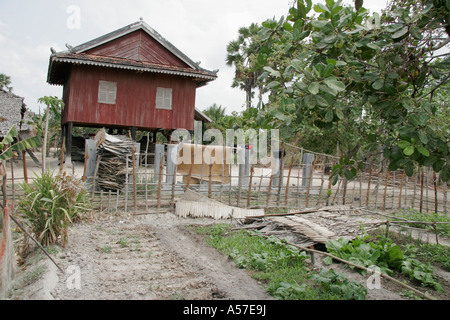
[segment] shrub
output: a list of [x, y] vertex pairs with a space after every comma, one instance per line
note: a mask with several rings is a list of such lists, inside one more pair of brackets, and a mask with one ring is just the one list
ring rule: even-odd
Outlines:
[[20, 211], [25, 214], [29, 226], [33, 234], [42, 245], [46, 246], [56, 243], [60, 237], [64, 247], [68, 240], [67, 233], [70, 223], [82, 219], [89, 209], [88, 197], [86, 191], [83, 187], [80, 180], [72, 176], [63, 175], [53, 175], [53, 173], [47, 171], [41, 176], [36, 176], [31, 184], [22, 184], [25, 195], [20, 201], [18, 206]]

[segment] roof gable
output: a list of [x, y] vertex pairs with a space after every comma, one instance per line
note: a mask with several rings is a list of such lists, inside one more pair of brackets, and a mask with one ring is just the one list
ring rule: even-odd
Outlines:
[[139, 30], [143, 31], [147, 36], [147, 40], [154, 44], [159, 44], [159, 48], [163, 48], [191, 68], [196, 69], [201, 69], [198, 64], [194, 62], [146, 23], [142, 20], [139, 21], [117, 30], [85, 43], [71, 49], [70, 53], [83, 53], [94, 52], [102, 47], [111, 45], [114, 41], [131, 34]]
[[72, 64], [85, 64], [94, 66], [132, 70], [143, 72], [153, 72], [192, 77], [197, 83], [197, 87], [204, 85], [208, 82], [216, 79], [218, 70], [210, 71], [200, 67], [199, 63], [195, 63], [142, 20], [75, 47], [67, 46], [69, 50], [57, 53], [52, 49], [47, 80], [51, 84], [63, 85]]
[[147, 33], [142, 30], [137, 30], [88, 50], [84, 51], [82, 53], [109, 57], [129, 59], [137, 61], [179, 67], [187, 68], [191, 67], [162, 45]]

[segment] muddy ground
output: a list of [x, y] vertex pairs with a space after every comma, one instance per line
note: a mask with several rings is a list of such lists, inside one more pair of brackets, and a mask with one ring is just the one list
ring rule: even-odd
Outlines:
[[[54, 249], [50, 251], [56, 262], [65, 272], [60, 271], [41, 253], [37, 251], [29, 257], [25, 265], [17, 269], [14, 289], [8, 299], [77, 300], [193, 300], [265, 300], [273, 298], [266, 293], [263, 284], [254, 280], [246, 270], [237, 268], [233, 262], [207, 245], [190, 227], [193, 224], [230, 223], [230, 221], [219, 221], [208, 219], [181, 219], [170, 213], [135, 216], [128, 214], [117, 214], [100, 216], [93, 220], [72, 225], [69, 235], [69, 242], [65, 249]], [[382, 279], [381, 288], [368, 291], [367, 300], [397, 300], [408, 299], [402, 294], [403, 288]], [[341, 265], [334, 264], [335, 271], [347, 273], [350, 278], [366, 284], [367, 278]], [[315, 256], [316, 267], [320, 267], [320, 257]], [[448, 281], [449, 272], [442, 275]]]

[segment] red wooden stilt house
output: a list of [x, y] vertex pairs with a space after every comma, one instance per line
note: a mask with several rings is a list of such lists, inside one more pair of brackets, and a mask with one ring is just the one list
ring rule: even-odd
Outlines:
[[62, 116], [62, 126], [66, 139], [67, 151], [70, 155], [73, 126], [90, 127], [100, 127], [130, 130], [134, 136], [137, 130], [150, 131], [184, 129], [193, 130], [195, 117], [203, 118], [201, 113], [195, 110], [196, 89], [217, 78], [217, 71], [207, 71], [191, 60], [142, 20], [75, 47], [67, 46], [69, 51], [51, 53], [47, 83], [63, 86], [63, 100], [65, 104]]

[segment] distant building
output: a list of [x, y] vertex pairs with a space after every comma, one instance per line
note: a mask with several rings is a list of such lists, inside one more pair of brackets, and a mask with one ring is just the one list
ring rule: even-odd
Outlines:
[[24, 102], [24, 98], [18, 96], [8, 91], [0, 89], [0, 138], [4, 137], [13, 125], [15, 125], [21, 139], [25, 139], [33, 135], [33, 126], [26, 123], [31, 120], [31, 115], [29, 111], [27, 111], [26, 106]]

